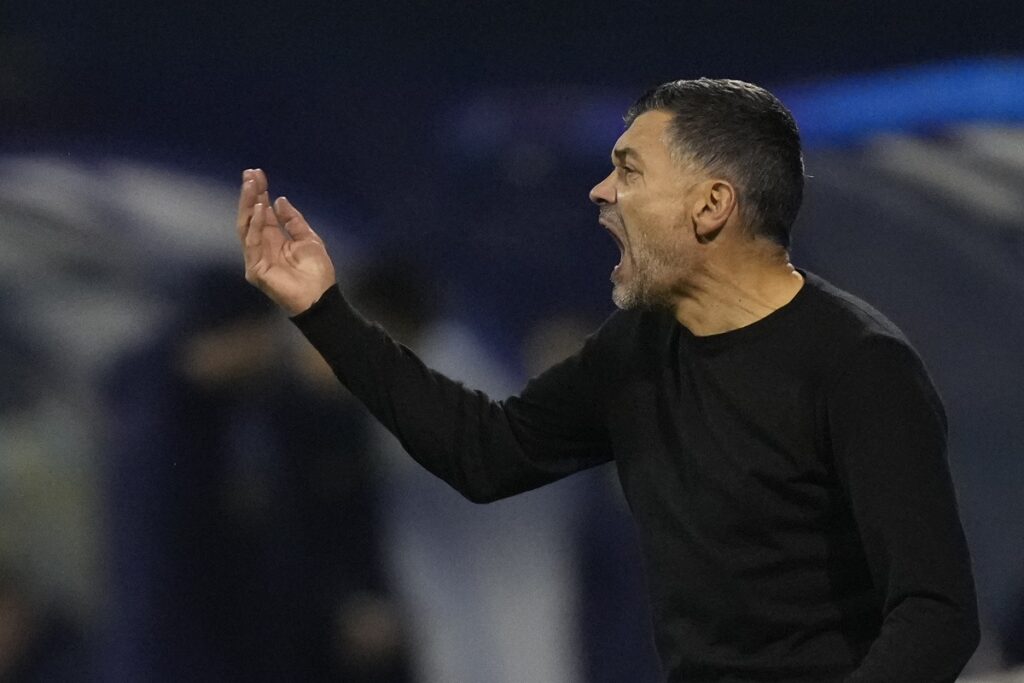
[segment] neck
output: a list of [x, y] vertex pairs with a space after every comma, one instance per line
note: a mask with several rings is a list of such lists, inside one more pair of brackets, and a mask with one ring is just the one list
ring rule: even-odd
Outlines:
[[803, 285], [803, 278], [792, 265], [785, 251], [776, 249], [770, 253], [758, 252], [730, 259], [726, 262], [705, 262], [687, 286], [672, 302], [676, 319], [696, 336], [704, 336], [731, 331], [754, 323], [790, 302]]

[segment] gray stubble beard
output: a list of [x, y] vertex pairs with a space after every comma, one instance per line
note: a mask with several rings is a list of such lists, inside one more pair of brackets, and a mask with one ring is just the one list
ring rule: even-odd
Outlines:
[[613, 303], [621, 310], [644, 309], [663, 309], [671, 307], [668, 291], [660, 292], [657, 288], [657, 282], [671, 282], [670, 274], [676, 267], [664, 254], [660, 254], [648, 248], [646, 242], [637, 242], [631, 254], [634, 271], [632, 282], [624, 284], [614, 283], [612, 294]]

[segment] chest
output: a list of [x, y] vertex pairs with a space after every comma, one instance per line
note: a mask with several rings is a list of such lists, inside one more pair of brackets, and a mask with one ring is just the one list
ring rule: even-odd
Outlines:
[[835, 486], [820, 407], [817, 373], [796, 359], [720, 354], [694, 358], [676, 355], [626, 375], [615, 389], [608, 419], [613, 447], [624, 489], [637, 514], [698, 520], [718, 531], [726, 530], [757, 534], [760, 528], [800, 527], [809, 528], [822, 524], [830, 513]]

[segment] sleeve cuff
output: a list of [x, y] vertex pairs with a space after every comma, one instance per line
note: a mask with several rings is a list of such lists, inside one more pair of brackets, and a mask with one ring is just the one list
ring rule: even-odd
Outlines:
[[321, 294], [321, 296], [307, 309], [295, 315], [290, 317], [291, 321], [301, 328], [308, 320], [313, 319], [321, 315], [323, 310], [340, 304], [345, 305], [344, 299], [341, 293], [339, 285], [335, 283]]
[[372, 326], [355, 311], [345, 299], [336, 283], [325, 291], [317, 301], [306, 310], [289, 319], [337, 371], [337, 364], [353, 352], [370, 343], [367, 335], [372, 335]]

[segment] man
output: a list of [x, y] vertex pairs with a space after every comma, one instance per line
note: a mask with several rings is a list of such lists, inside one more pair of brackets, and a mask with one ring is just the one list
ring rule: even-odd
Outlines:
[[667, 677], [673, 681], [953, 681], [973, 651], [979, 638], [973, 578], [946, 459], [945, 414], [922, 363], [898, 329], [871, 307], [788, 262], [789, 233], [802, 199], [803, 170], [797, 126], [784, 106], [766, 90], [739, 81], [702, 79], [667, 83], [643, 95], [626, 114], [627, 128], [612, 150], [613, 171], [590, 192], [623, 255], [612, 273], [614, 302], [620, 307], [578, 353], [532, 380], [519, 395], [496, 403], [433, 372], [346, 305], [323, 245], [296, 209], [282, 197], [271, 208], [262, 171], [245, 172], [237, 223], [246, 258], [247, 277], [286, 310], [340, 378], [399, 439], [414, 458], [475, 502], [489, 502], [613, 459], [640, 534], [652, 597], [657, 645]]

